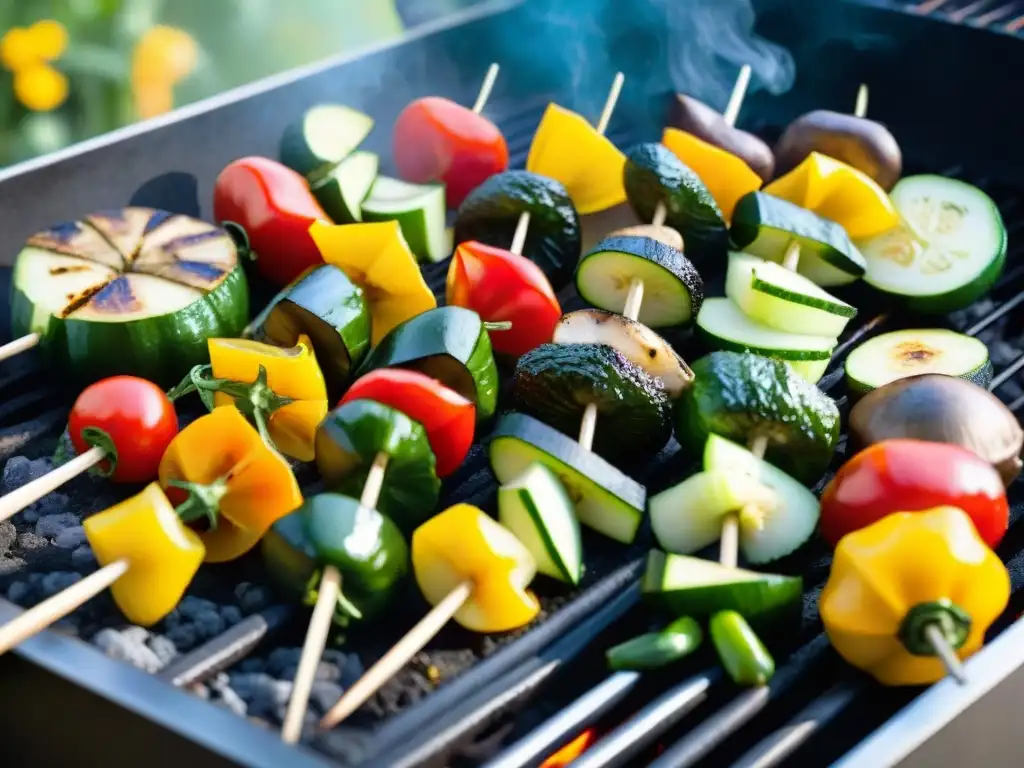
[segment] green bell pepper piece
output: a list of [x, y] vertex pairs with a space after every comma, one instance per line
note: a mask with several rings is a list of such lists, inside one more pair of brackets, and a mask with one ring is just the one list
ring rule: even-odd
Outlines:
[[360, 498], [370, 467], [379, 452], [387, 453], [388, 459], [377, 509], [394, 520], [403, 532], [410, 533], [430, 516], [439, 498], [440, 482], [436, 475], [434, 455], [423, 427], [398, 410], [371, 400], [359, 399], [347, 402], [330, 412], [318, 428], [315, 442], [316, 464], [328, 487], [333, 491]]
[[638, 636], [613, 647], [606, 652], [609, 668], [613, 670], [648, 670], [662, 667], [686, 657], [699, 647], [703, 639], [703, 633], [699, 625], [693, 618], [683, 617], [673, 622], [662, 630]]
[[262, 540], [262, 554], [270, 575], [288, 592], [302, 597], [309, 606], [315, 603], [323, 568], [333, 565], [341, 574], [341, 592], [335, 614], [335, 623], [344, 627], [354, 620], [367, 620], [379, 614], [397, 585], [409, 570], [409, 551], [405, 540], [395, 524], [377, 511], [361, 508], [356, 499], [326, 492], [309, 498], [298, 509], [275, 523]]
[[752, 686], [764, 685], [771, 679], [775, 670], [774, 661], [766, 648], [741, 614], [732, 610], [723, 610], [713, 615], [710, 620], [709, 627], [711, 637], [722, 664], [732, 680], [739, 685]]

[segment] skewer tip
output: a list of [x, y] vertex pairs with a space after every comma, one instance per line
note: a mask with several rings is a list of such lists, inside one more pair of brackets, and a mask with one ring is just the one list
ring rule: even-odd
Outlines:
[[859, 118], [865, 118], [867, 114], [868, 108], [869, 91], [867, 83], [861, 83], [858, 89], [855, 106], [854, 115]]

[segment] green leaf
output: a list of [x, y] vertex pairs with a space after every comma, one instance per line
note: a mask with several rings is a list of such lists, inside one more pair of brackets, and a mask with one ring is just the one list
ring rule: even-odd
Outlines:
[[120, 82], [127, 82], [129, 78], [129, 59], [113, 49], [89, 43], [72, 41], [69, 45], [68, 49], [59, 62], [60, 68], [67, 73], [73, 75], [93, 75]]

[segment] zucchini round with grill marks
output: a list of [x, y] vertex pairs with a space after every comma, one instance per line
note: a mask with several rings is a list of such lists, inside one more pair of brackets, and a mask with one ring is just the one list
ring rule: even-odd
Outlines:
[[323, 372], [331, 402], [335, 402], [341, 397], [354, 369], [363, 359], [370, 345], [370, 318], [363, 291], [349, 279], [341, 269], [332, 265], [320, 265], [307, 271], [276, 296], [250, 326], [253, 339], [284, 347], [294, 347], [302, 335], [308, 336], [312, 343], [318, 364]]
[[671, 435], [670, 402], [662, 383], [631, 362], [618, 350], [604, 344], [546, 344], [532, 350], [519, 359], [515, 373], [516, 399], [521, 409], [568, 435], [577, 435], [585, 408], [594, 403], [598, 413], [593, 450], [612, 461], [651, 455], [663, 447]]
[[401, 367], [420, 371], [440, 381], [460, 394], [476, 403], [478, 420], [490, 418], [496, 409], [498, 394], [498, 373], [488, 332], [476, 312], [456, 306], [444, 306], [416, 315], [392, 329], [371, 352], [357, 372], [357, 377], [383, 367]]
[[979, 189], [958, 180], [931, 175], [905, 177], [895, 185], [891, 197], [904, 222], [894, 229], [861, 243], [867, 266], [866, 281], [876, 289], [901, 297], [912, 311], [942, 314], [966, 307], [987, 292], [1003, 272], [1006, 256], [1007, 234], [1000, 212], [992, 199]]
[[694, 454], [701, 452], [712, 433], [742, 444], [759, 437], [767, 438], [766, 460], [810, 486], [819, 480], [831, 461], [840, 430], [840, 416], [835, 402], [812, 384], [800, 377], [783, 361], [746, 353], [717, 351], [697, 360], [692, 366], [695, 377], [694, 383], [675, 404], [676, 435], [680, 443]]
[[700, 309], [703, 298], [703, 282], [698, 272], [682, 252], [650, 237], [619, 236], [605, 239], [581, 259], [576, 272], [576, 285], [579, 295], [590, 304], [609, 311], [622, 313], [633, 278], [642, 280], [644, 285], [643, 300], [637, 321], [653, 328], [689, 325]]
[[884, 334], [862, 343], [850, 353], [845, 364], [845, 369], [848, 385], [854, 392], [863, 393], [897, 380], [920, 374], [942, 374], [964, 379], [986, 389], [991, 382], [993, 371], [987, 346], [978, 339], [945, 329], [925, 329], [896, 331]]
[[249, 303], [248, 288], [234, 241], [224, 229], [189, 217], [151, 209], [131, 208], [94, 214], [82, 221], [66, 222], [32, 236], [19, 254], [13, 270], [11, 308], [13, 336], [39, 333], [41, 351], [48, 361], [82, 383], [120, 374], [133, 374], [170, 387], [194, 365], [208, 361], [206, 338], [239, 336], [248, 321]]
[[673, 152], [660, 143], [644, 143], [632, 148], [627, 154], [624, 176], [624, 184], [629, 203], [637, 217], [643, 222], [651, 222], [659, 204], [663, 204], [667, 212], [665, 224], [681, 233], [688, 253], [699, 263], [725, 257], [728, 248], [729, 234], [723, 215], [715, 200], [697, 174], [681, 162]]
[[739, 200], [734, 213], [730, 233], [732, 241], [738, 249], [769, 261], [783, 262], [790, 243], [796, 241], [800, 246], [799, 272], [820, 286], [839, 286], [851, 283], [864, 275], [866, 268], [865, 260], [842, 226], [787, 201], [762, 192], [749, 193]]
[[502, 417], [498, 422], [488, 449], [491, 466], [499, 483], [511, 483], [535, 463], [540, 463], [552, 470], [561, 482], [575, 506], [576, 515], [583, 524], [623, 543], [632, 543], [642, 520], [646, 501], [646, 489], [593, 452], [585, 450], [573, 439], [537, 420], [520, 413], [511, 413]]

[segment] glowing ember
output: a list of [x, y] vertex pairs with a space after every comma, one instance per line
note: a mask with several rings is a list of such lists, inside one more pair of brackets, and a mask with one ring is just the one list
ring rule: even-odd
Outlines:
[[564, 768], [569, 765], [581, 755], [595, 742], [597, 737], [596, 730], [591, 728], [584, 731], [574, 740], [551, 755], [541, 764], [540, 768]]

